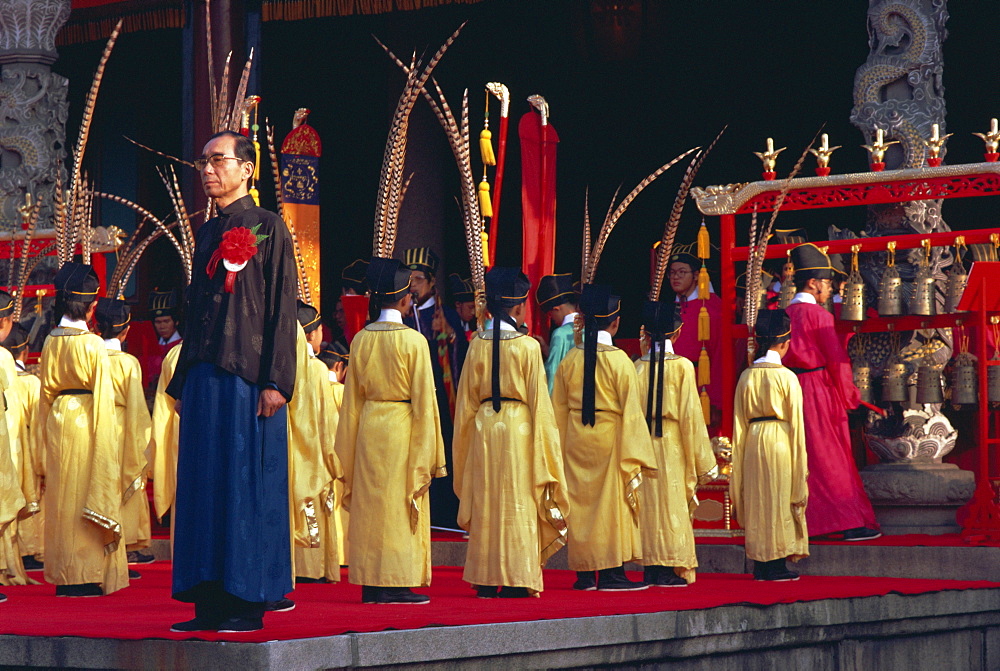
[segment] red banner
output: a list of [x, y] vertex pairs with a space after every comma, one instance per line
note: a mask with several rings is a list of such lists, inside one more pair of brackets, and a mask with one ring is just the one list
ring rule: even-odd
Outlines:
[[[522, 177], [522, 268], [534, 288], [541, 278], [554, 272], [554, 256], [556, 233], [556, 159], [558, 136], [551, 124], [541, 125], [541, 114], [531, 111], [522, 116], [518, 128], [521, 147]], [[527, 321], [533, 335], [548, 334], [547, 316], [539, 311], [534, 291], [529, 293]]]

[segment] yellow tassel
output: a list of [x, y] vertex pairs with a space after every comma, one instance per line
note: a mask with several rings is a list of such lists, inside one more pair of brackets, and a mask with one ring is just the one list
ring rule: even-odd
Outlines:
[[[253, 177], [253, 182], [256, 183], [259, 179], [260, 172], [261, 154], [261, 147], [258, 141], [254, 140], [253, 144], [255, 151], [255, 159]], [[259, 208], [259, 202], [258, 205]]]
[[490, 192], [490, 186], [485, 178], [479, 183], [478, 192], [481, 215], [484, 217], [492, 217], [493, 215]]
[[255, 204], [258, 208], [260, 206], [259, 193], [258, 189], [254, 187], [249, 188], [249, 194], [253, 197]]
[[698, 300], [707, 300], [709, 297], [709, 289], [710, 279], [706, 267], [703, 265], [698, 274]]
[[697, 256], [701, 259], [707, 259], [710, 255], [710, 240], [706, 225], [703, 221], [697, 236]]
[[481, 245], [482, 249], [483, 261], [484, 266], [489, 267], [490, 263], [489, 262], [490, 255], [489, 254], [489, 237], [487, 231], [481, 231]]
[[706, 349], [702, 347], [699, 357], [697, 375], [697, 382], [698, 386], [708, 385], [710, 382], [711, 369], [710, 368], [710, 359]]
[[710, 401], [707, 392], [703, 389], [700, 393], [700, 398], [704, 420], [707, 425], [711, 423], [711, 410]]
[[479, 135], [480, 149], [483, 166], [496, 166], [496, 160], [491, 141], [492, 135], [491, 131], [487, 129], [483, 129]]
[[698, 321], [698, 341], [707, 341], [711, 338], [710, 329], [710, 324], [708, 311], [705, 307], [701, 307], [699, 312]]

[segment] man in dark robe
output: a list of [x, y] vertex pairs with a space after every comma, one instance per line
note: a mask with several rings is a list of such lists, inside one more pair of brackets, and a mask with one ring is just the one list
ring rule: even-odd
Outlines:
[[254, 631], [261, 628], [265, 603], [279, 601], [292, 590], [288, 492], [287, 401], [291, 399], [295, 380], [296, 298], [297, 278], [290, 234], [279, 216], [256, 206], [246, 183], [254, 171], [254, 146], [243, 136], [226, 130], [212, 137], [195, 163], [200, 170], [205, 194], [214, 199], [219, 214], [199, 229], [193, 263], [195, 270], [186, 301], [187, 328], [176, 371], [166, 391], [178, 401], [180, 428], [174, 541], [173, 598], [195, 604], [195, 619], [172, 626], [172, 631]]

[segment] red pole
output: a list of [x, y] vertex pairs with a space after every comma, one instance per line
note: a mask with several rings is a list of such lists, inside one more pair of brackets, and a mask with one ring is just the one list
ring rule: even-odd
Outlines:
[[986, 286], [980, 288], [980, 308], [977, 315], [979, 332], [977, 342], [978, 372], [979, 370], [978, 387], [979, 400], [978, 407], [979, 441], [979, 476], [980, 483], [989, 483], [989, 420], [990, 412], [988, 394], [987, 335], [987, 319]]
[[731, 439], [733, 435], [733, 412], [735, 385], [735, 361], [732, 355], [732, 347], [735, 318], [735, 287], [736, 283], [734, 263], [731, 252], [735, 245], [735, 214], [725, 214], [720, 217], [721, 276], [721, 337], [723, 345], [723, 361], [721, 362], [722, 412], [720, 435]]
[[495, 265], [496, 253], [498, 245], [498, 226], [504, 170], [507, 150], [508, 116], [501, 116], [498, 137], [498, 149], [494, 188], [492, 196], [492, 202], [493, 216], [490, 220], [489, 241], [489, 264], [491, 268]]

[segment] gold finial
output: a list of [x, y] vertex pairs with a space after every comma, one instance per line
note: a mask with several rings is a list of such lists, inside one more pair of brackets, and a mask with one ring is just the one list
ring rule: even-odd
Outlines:
[[753, 152], [762, 162], [765, 173], [772, 173], [775, 171], [776, 159], [779, 154], [788, 147], [785, 147], [775, 150], [773, 138], [768, 137], [766, 140], [766, 148], [764, 152]]
[[936, 167], [941, 164], [940, 152], [947, 138], [954, 134], [950, 133], [941, 137], [939, 124], [934, 123], [931, 129], [931, 138], [923, 140], [924, 144], [928, 147], [929, 153], [927, 160], [928, 165], [932, 167]]
[[829, 166], [829, 160], [832, 153], [842, 147], [840, 146], [829, 147], [829, 141], [828, 134], [824, 133], [821, 136], [821, 143], [818, 149], [809, 148], [809, 152], [817, 158], [817, 164], [819, 168], [825, 168]]
[[998, 150], [1000, 147], [1000, 128], [998, 128], [998, 118], [991, 118], [990, 125], [990, 130], [986, 133], [972, 133], [985, 141], [986, 157], [987, 161], [993, 162], [997, 160]]
[[888, 147], [894, 144], [898, 144], [899, 141], [892, 141], [886, 142], [884, 139], [884, 130], [881, 128], [876, 128], [876, 140], [870, 145], [861, 145], [870, 152], [872, 165], [883, 165], [884, 155]]

